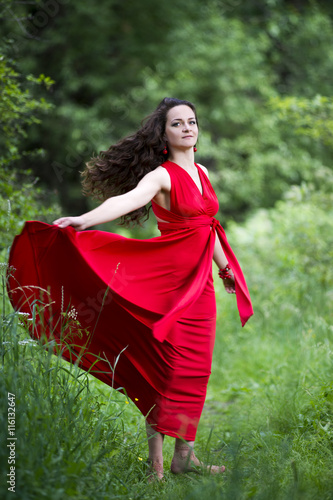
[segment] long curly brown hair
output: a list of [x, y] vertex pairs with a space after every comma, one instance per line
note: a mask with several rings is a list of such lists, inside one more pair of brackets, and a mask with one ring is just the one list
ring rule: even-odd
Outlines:
[[[135, 133], [121, 140], [106, 151], [102, 151], [88, 162], [85, 169], [81, 174], [83, 178], [83, 193], [103, 201], [112, 196], [123, 194], [135, 188], [140, 180], [148, 173], [156, 168], [168, 159], [168, 154], [162, 154], [165, 147], [164, 134], [168, 111], [172, 108], [179, 105], [188, 105], [194, 112], [196, 118], [196, 111], [194, 106], [191, 102], [174, 98], [164, 98], [153, 113], [144, 119], [139, 130]], [[123, 216], [120, 225], [140, 224], [142, 220], [148, 220], [150, 205], [140, 208]]]

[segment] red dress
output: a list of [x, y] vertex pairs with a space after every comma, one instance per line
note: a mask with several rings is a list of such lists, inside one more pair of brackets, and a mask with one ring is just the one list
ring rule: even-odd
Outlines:
[[235, 276], [237, 302], [242, 324], [253, 314], [250, 298], [241, 269], [228, 243], [223, 229], [214, 216], [218, 209], [218, 201], [208, 178], [202, 169], [197, 166], [203, 190], [202, 194], [188, 173], [175, 163], [168, 161], [162, 165], [171, 177], [170, 212], [152, 202], [154, 214], [165, 222], [158, 222], [161, 236], [145, 240], [131, 239], [115, 234], [94, 230], [78, 232], [71, 227], [63, 228], [35, 221], [27, 222], [21, 234], [15, 238], [11, 251], [9, 264], [16, 269], [8, 284], [9, 296], [14, 307], [34, 318], [31, 328], [31, 335], [38, 338], [42, 335], [53, 338], [63, 350], [63, 357], [72, 362], [80, 356], [80, 366], [110, 386], [124, 390], [156, 430], [164, 434], [193, 441], [205, 399], [210, 372], [215, 333], [216, 307], [212, 275], [212, 260], [216, 234], [219, 238], [226, 256]]

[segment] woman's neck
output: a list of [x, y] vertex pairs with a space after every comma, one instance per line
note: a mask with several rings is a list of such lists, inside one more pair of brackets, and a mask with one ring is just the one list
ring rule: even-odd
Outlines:
[[194, 153], [193, 148], [182, 151], [178, 150], [170, 151], [169, 155], [168, 160], [177, 164], [183, 168], [187, 170], [193, 170], [194, 168]]

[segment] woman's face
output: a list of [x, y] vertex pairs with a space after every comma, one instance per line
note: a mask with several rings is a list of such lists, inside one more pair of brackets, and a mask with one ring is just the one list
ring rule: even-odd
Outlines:
[[172, 108], [168, 111], [165, 132], [165, 137], [167, 144], [169, 150], [176, 149], [187, 149], [194, 146], [196, 144], [198, 136], [198, 129], [197, 122], [194, 111], [188, 105], [180, 105]]

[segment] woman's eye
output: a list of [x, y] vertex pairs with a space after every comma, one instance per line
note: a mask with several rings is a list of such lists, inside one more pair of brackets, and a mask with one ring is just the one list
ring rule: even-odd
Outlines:
[[176, 122], [171, 125], [174, 127], [175, 127], [179, 125], [181, 123], [178, 122]]
[[189, 122], [191, 123], [190, 124], [194, 125], [197, 123], [195, 122], [197, 121], [193, 120]]

